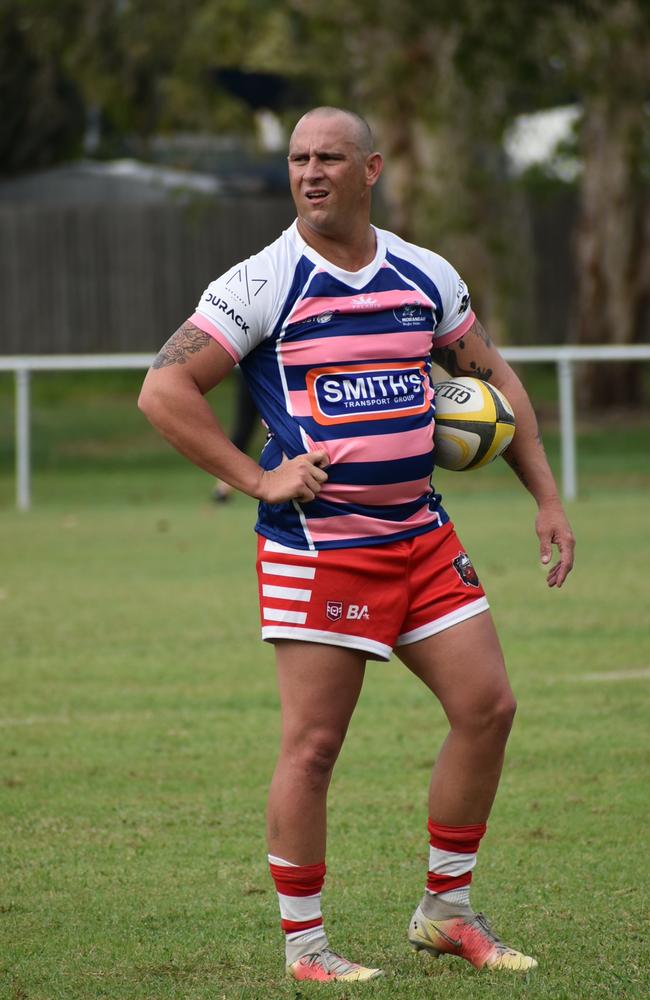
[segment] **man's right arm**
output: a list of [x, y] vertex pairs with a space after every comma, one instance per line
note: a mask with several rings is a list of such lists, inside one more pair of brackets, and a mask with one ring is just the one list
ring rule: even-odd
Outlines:
[[176, 331], [159, 352], [145, 378], [137, 405], [156, 429], [182, 454], [213, 477], [221, 479], [251, 496], [269, 503], [279, 503], [294, 499], [305, 501], [312, 500], [328, 477], [320, 466], [328, 460], [325, 451], [298, 456], [272, 471], [265, 471], [252, 459], [234, 446], [222, 428], [205, 398], [205, 394], [220, 383], [234, 367], [233, 358], [216, 340], [188, 320]]

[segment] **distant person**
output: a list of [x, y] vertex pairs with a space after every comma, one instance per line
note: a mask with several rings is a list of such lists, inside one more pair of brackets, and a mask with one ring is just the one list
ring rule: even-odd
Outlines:
[[[288, 973], [298, 980], [369, 980], [382, 974], [380, 969], [351, 962], [331, 949], [320, 912], [326, 847], [326, 798], [331, 775], [361, 690], [367, 660], [389, 660], [392, 650], [441, 702], [451, 727], [432, 770], [428, 807], [429, 863], [425, 888], [407, 932], [413, 948], [460, 956], [479, 968], [527, 971], [537, 966], [535, 959], [503, 943], [470, 904], [469, 891], [477, 854], [498, 785], [515, 705], [486, 596], [437, 493], [432, 489], [434, 401], [429, 373], [432, 359], [454, 376], [471, 373], [503, 390], [515, 410], [517, 429], [506, 458], [537, 503], [536, 529], [549, 587], [561, 587], [573, 565], [574, 541], [543, 448], [528, 395], [473, 313], [465, 283], [445, 259], [370, 224], [371, 192], [383, 168], [366, 121], [348, 110], [320, 107], [305, 114], [294, 128], [289, 147], [289, 178], [298, 218], [274, 243], [213, 281], [195, 311], [162, 349], [145, 379], [139, 404], [153, 425], [195, 464], [260, 501], [257, 525], [262, 637], [275, 645], [282, 716], [282, 741], [268, 802], [268, 858], [278, 894]], [[225, 378], [238, 362], [271, 435], [258, 464], [230, 442], [202, 396]], [[394, 807], [388, 797], [382, 818], [367, 814], [367, 824], [384, 823]], [[376, 866], [369, 837], [368, 868]], [[559, 560], [552, 565], [552, 545], [559, 549]], [[367, 898], [368, 909], [382, 904]]]
[[[231, 442], [242, 452], [247, 453], [252, 439], [260, 419], [257, 408], [246, 383], [239, 370], [237, 368], [235, 393], [233, 426], [230, 435]], [[218, 503], [222, 503], [228, 500], [233, 492], [233, 487], [222, 479], [216, 479], [212, 495], [213, 500]]]

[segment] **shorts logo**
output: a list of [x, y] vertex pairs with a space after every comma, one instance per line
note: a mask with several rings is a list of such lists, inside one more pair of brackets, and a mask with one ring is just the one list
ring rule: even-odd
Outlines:
[[307, 372], [306, 383], [312, 416], [320, 424], [326, 425], [373, 419], [385, 419], [426, 412], [431, 404], [427, 390], [429, 383], [424, 362], [397, 362], [392, 364], [361, 365], [350, 365], [344, 368], [315, 368]]
[[451, 562], [464, 585], [478, 588], [480, 586], [478, 577], [475, 569], [469, 557], [466, 553], [462, 552]]
[[337, 621], [341, 619], [343, 615], [343, 603], [335, 601], [327, 601], [326, 610], [327, 618], [332, 621]]
[[346, 616], [347, 620], [369, 620], [369, 613], [367, 605], [360, 606], [353, 604], [349, 604]]
[[[367, 605], [348, 604], [347, 611], [345, 616], [347, 620], [369, 620], [369, 613]], [[343, 602], [333, 601], [327, 601], [326, 606], [326, 610], [327, 618], [332, 621], [338, 621], [342, 619], [344, 607]]]

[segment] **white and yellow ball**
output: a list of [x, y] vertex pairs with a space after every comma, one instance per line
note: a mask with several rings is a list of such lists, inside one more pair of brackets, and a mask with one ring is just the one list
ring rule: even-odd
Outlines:
[[487, 382], [473, 377], [460, 377], [446, 379], [434, 385], [435, 401], [434, 455], [436, 466], [453, 471], [465, 471], [478, 468], [491, 462], [507, 448], [515, 434], [515, 417], [511, 406], [503, 393]]

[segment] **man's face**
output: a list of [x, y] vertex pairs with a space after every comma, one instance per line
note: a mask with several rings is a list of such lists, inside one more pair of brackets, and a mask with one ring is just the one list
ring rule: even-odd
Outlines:
[[290, 187], [299, 218], [303, 223], [319, 234], [332, 237], [341, 237], [359, 218], [368, 219], [370, 190], [376, 179], [372, 156], [367, 158], [356, 143], [355, 123], [345, 114], [308, 116], [300, 120], [291, 138], [288, 158]]

